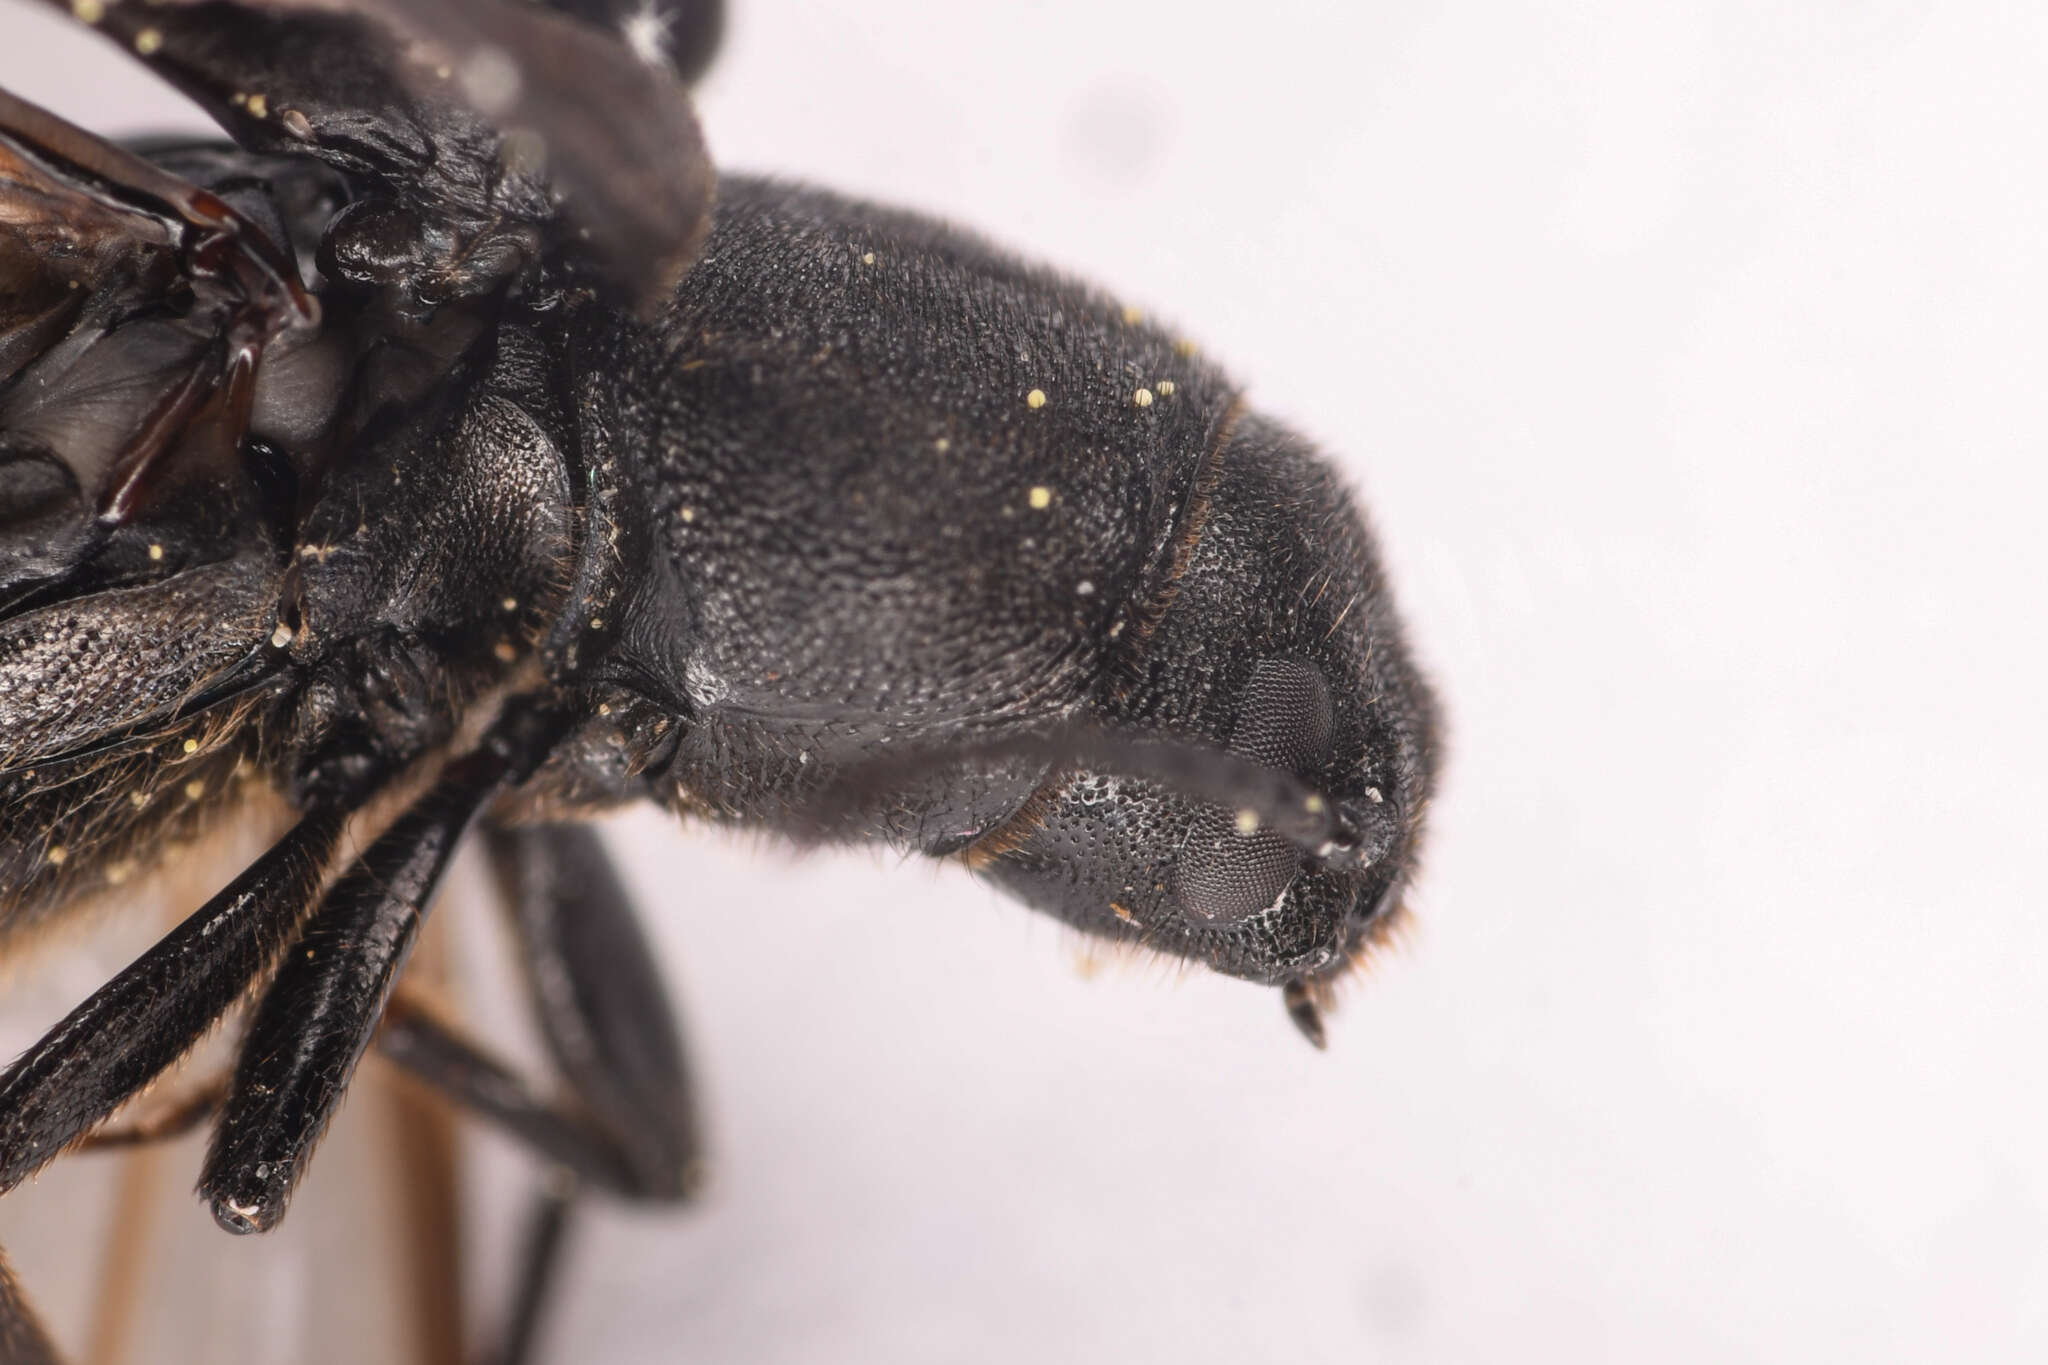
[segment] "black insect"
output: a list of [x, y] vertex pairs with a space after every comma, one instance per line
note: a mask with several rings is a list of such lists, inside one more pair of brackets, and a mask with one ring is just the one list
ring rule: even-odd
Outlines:
[[[713, 177], [684, 92], [717, 43], [716, 4], [505, 0], [70, 0], [64, 5], [205, 106], [235, 144], [112, 146], [10, 97], [0, 98], [0, 924], [13, 938], [148, 870], [155, 851], [229, 818], [259, 791], [281, 795], [296, 821], [263, 857], [0, 1075], [0, 1189], [84, 1139], [258, 986], [200, 1185], [220, 1224], [241, 1233], [275, 1226], [364, 1049], [374, 1045], [592, 1187], [636, 1199], [681, 1199], [697, 1178], [692, 1101], [671, 1014], [621, 890], [592, 834], [562, 820], [637, 800], [811, 840], [877, 841], [957, 860], [1073, 926], [1280, 988], [1295, 1024], [1320, 1045], [1320, 1004], [1398, 915], [1433, 777], [1433, 703], [1406, 650], [1369, 536], [1332, 471], [1301, 439], [1244, 408], [1226, 376], [1105, 298], [935, 222], [764, 180]], [[534, 1004], [572, 1098], [553, 1101], [394, 986], [449, 855], [478, 822], [536, 982]], [[0, 1279], [0, 1344], [44, 1350], [13, 1286]], [[545, 1217], [530, 1260], [538, 1284], [551, 1242]]]

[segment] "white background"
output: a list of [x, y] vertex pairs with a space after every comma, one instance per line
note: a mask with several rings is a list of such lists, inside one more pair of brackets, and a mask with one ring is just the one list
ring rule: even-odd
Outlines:
[[[742, 0], [701, 109], [716, 156], [945, 214], [1110, 286], [1186, 331], [1343, 462], [1374, 514], [1419, 648], [1447, 698], [1451, 754], [1409, 944], [1350, 997], [1325, 1056], [1301, 1045], [1268, 992], [1145, 968], [1079, 980], [1064, 935], [954, 871], [866, 856], [808, 857], [639, 815], [614, 826], [689, 1019], [716, 1148], [716, 1188], [692, 1217], [599, 1216], [586, 1228], [553, 1337], [557, 1359], [601, 1361], [2025, 1360], [2048, 1354], [2048, 1107], [2041, 1096], [2044, 760], [2041, 608], [2048, 292], [2048, 20], [2038, 5], [1883, 3], [1156, 5], [1095, 0], [994, 6]], [[190, 118], [116, 57], [13, 5], [0, 12], [0, 83], [108, 131]], [[527, 1168], [490, 1153], [487, 1228], [501, 1228]]]

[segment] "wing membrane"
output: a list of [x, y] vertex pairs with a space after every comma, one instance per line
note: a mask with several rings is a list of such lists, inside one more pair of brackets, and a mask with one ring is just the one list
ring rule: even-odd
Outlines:
[[95, 25], [201, 104], [242, 146], [259, 152], [313, 156], [349, 174], [378, 181], [379, 191], [424, 223], [453, 227], [452, 255], [510, 222], [552, 233], [554, 246], [624, 304], [646, 315], [663, 303], [700, 246], [708, 221], [713, 175], [685, 89], [673, 68], [641, 60], [621, 37], [535, 5], [497, 0], [360, 0], [160, 0], [149, 5], [108, 4]]

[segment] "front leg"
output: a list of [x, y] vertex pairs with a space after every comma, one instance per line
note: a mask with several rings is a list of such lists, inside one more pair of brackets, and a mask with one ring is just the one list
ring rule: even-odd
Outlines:
[[566, 716], [514, 698], [475, 749], [452, 761], [429, 790], [402, 813], [336, 884], [289, 949], [256, 1010], [242, 1044], [232, 1088], [199, 1185], [221, 1226], [236, 1232], [267, 1231], [283, 1216], [287, 1202], [374, 1032], [449, 859], [481, 809], [497, 794], [529, 777], [567, 726]]

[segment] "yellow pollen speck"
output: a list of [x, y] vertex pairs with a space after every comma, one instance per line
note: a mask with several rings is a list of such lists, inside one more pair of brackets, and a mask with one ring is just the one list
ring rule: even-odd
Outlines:
[[1127, 325], [1135, 325], [1142, 321], [1143, 315], [1140, 309], [1127, 305], [1121, 309], [1122, 321]]
[[866, 252], [862, 258], [863, 264], [872, 265], [876, 263], [876, 255], [872, 252]]
[[79, 21], [88, 24], [98, 24], [104, 16], [104, 6], [100, 0], [74, 0], [71, 7], [74, 15]]
[[686, 523], [690, 523], [694, 521], [696, 514], [694, 509], [685, 505], [679, 511], [679, 515], [681, 520]]
[[132, 865], [124, 861], [109, 866], [106, 871], [106, 877], [109, 883], [115, 885], [121, 885], [127, 880], [132, 870]]
[[1304, 800], [1304, 809], [1311, 814], [1322, 814], [1326, 808], [1323, 798], [1317, 794], [1311, 794]]
[[1043, 408], [1047, 400], [1046, 394], [1041, 389], [1032, 389], [1026, 396], [1027, 406], [1033, 409]]
[[500, 641], [494, 646], [493, 653], [502, 662], [510, 663], [516, 658], [516, 651], [510, 643], [505, 641]]
[[188, 738], [183, 741], [182, 750], [185, 754], [192, 754], [197, 752], [199, 745], [196, 739]]
[[935, 440], [934, 447], [938, 453], [943, 454], [950, 450], [950, 440], [946, 438], [942, 437]]
[[1160, 396], [1171, 396], [1175, 391], [1175, 383], [1170, 380], [1160, 380], [1156, 386], [1157, 391]]
[[602, 630], [604, 627], [604, 619], [597, 617], [593, 617], [590, 622], [590, 628], [593, 630]]
[[148, 548], [148, 557], [153, 561], [158, 561], [162, 560], [164, 553], [163, 546], [159, 543], [152, 543]]
[[130, 794], [130, 801], [132, 806], [139, 809], [145, 806], [149, 799], [149, 793], [142, 791], [135, 791]]
[[272, 647], [282, 649], [289, 645], [294, 637], [294, 632], [290, 626], [283, 622], [279, 622], [275, 628], [270, 639]]
[[60, 866], [64, 864], [69, 856], [66, 848], [60, 845], [50, 847], [47, 851], [46, 858], [52, 866]]
[[1035, 510], [1043, 510], [1050, 506], [1052, 498], [1051, 488], [1044, 486], [1034, 486], [1029, 490], [1028, 499], [1030, 507]]
[[134, 40], [135, 49], [141, 56], [151, 56], [162, 47], [163, 39], [161, 32], [154, 28], [146, 28], [139, 31]]
[[1176, 353], [1184, 357], [1194, 356], [1196, 349], [1195, 344], [1190, 340], [1183, 338], [1174, 340], [1173, 348]]
[[267, 116], [267, 99], [262, 93], [254, 93], [249, 96], [246, 107], [251, 116], [260, 119]]
[[598, 714], [603, 715], [607, 715], [611, 714], [611, 708], [609, 704], [600, 702], [597, 708]]
[[205, 793], [205, 785], [202, 781], [195, 779], [186, 783], [183, 788], [184, 794], [188, 800], [198, 800]]
[[1149, 407], [1153, 401], [1153, 395], [1150, 390], [1141, 387], [1136, 390], [1132, 399], [1137, 407]]
[[247, 95], [242, 92], [233, 92], [230, 97], [230, 104], [238, 108], [245, 107], [248, 99]]
[[507, 597], [502, 600], [501, 606], [503, 610], [509, 612], [518, 610], [518, 602], [516, 598], [511, 597]]
[[1236, 813], [1235, 822], [1235, 828], [1240, 835], [1251, 835], [1258, 830], [1260, 822], [1257, 813], [1250, 809], [1241, 809]]
[[1109, 908], [1118, 919], [1126, 923], [1136, 923], [1136, 918], [1130, 910], [1118, 902], [1111, 902]]

